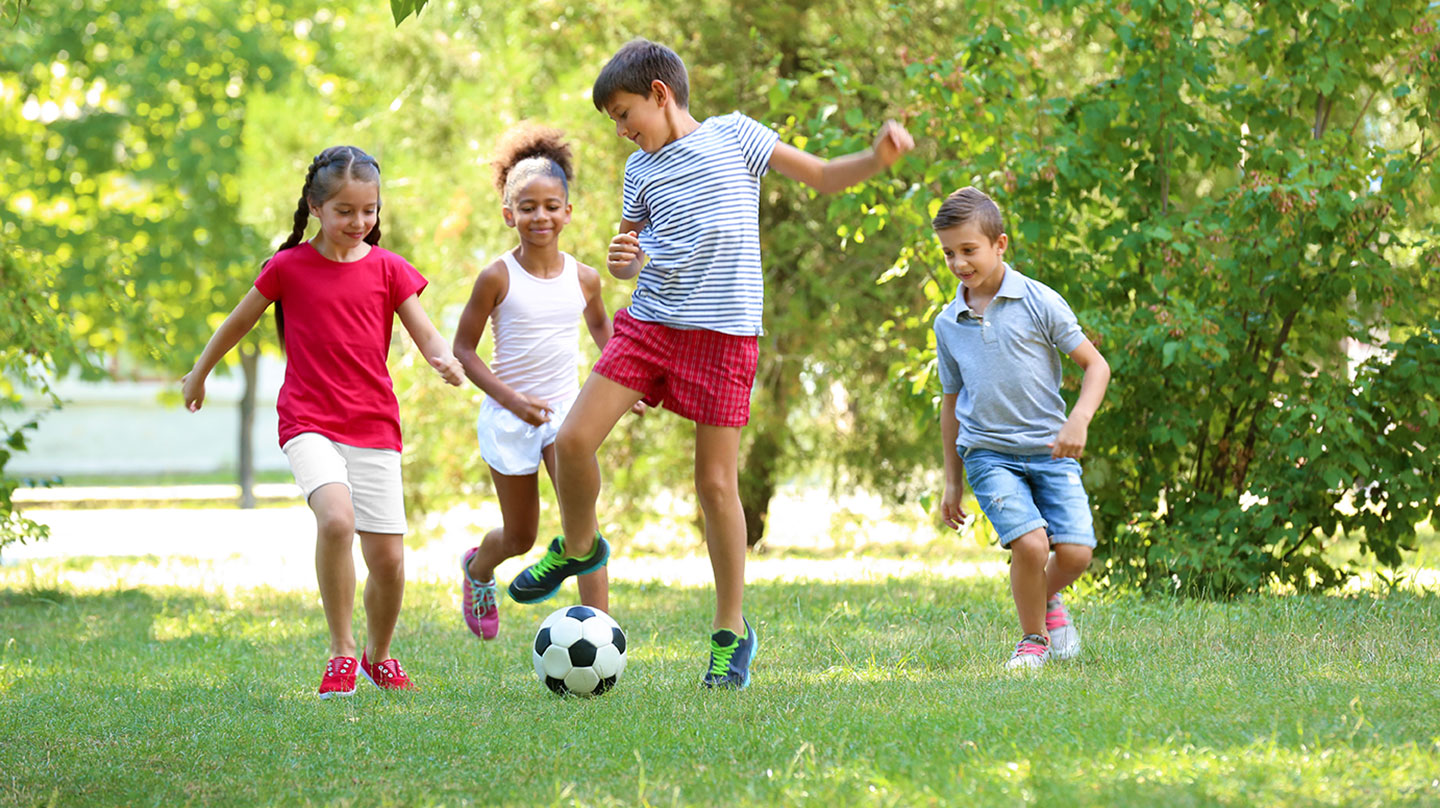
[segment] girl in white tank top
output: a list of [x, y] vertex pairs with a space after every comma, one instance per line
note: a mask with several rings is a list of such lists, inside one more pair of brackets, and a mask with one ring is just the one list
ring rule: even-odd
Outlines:
[[[539, 509], [538, 470], [542, 462], [554, 483], [554, 438], [578, 391], [579, 355], [577, 324], [582, 318], [597, 347], [604, 347], [613, 330], [601, 296], [598, 271], [558, 249], [558, 236], [572, 216], [567, 187], [573, 176], [571, 150], [557, 130], [524, 124], [501, 137], [493, 163], [505, 221], [519, 236], [519, 244], [481, 270], [457, 327], [453, 348], [469, 379], [486, 394], [476, 427], [482, 456], [489, 466], [504, 521], [462, 556], [464, 620], [472, 632], [486, 640], [497, 636], [499, 621], [495, 568], [504, 560], [528, 553], [537, 538]], [[607, 610], [608, 581], [604, 567], [578, 579], [582, 604]], [[495, 352], [489, 365], [475, 352], [488, 321], [493, 323]]]

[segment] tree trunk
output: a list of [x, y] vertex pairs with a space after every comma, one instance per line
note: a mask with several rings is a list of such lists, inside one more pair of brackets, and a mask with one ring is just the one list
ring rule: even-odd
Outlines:
[[777, 429], [783, 429], [783, 424], [767, 423], [759, 432], [746, 455], [745, 462], [740, 474], [740, 494], [743, 512], [746, 520], [747, 546], [754, 548], [764, 536], [769, 504], [776, 490], [775, 473], [783, 451], [777, 435]]
[[240, 509], [253, 509], [256, 505], [254, 490], [254, 466], [253, 449], [256, 391], [258, 380], [258, 346], [242, 342], [239, 352], [244, 378], [244, 387], [239, 412], [238, 481], [241, 489]]

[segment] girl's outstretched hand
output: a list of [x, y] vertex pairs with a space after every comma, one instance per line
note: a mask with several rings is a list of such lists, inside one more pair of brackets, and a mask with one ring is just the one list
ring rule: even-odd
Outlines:
[[429, 357], [430, 364], [439, 372], [446, 382], [453, 386], [460, 386], [465, 379], [463, 366], [453, 355], [448, 354], [441, 356]]
[[883, 166], [888, 167], [892, 165], [904, 154], [914, 148], [914, 140], [903, 125], [893, 120], [887, 120], [881, 128], [872, 148], [874, 153]]
[[203, 404], [205, 396], [205, 380], [206, 374], [199, 373], [193, 369], [182, 377], [182, 392], [186, 409], [192, 412], [198, 411]]

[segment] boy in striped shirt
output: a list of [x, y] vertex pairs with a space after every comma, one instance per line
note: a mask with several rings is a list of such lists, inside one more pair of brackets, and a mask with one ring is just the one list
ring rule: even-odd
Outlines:
[[544, 558], [518, 576], [508, 590], [518, 602], [535, 602], [552, 596], [566, 577], [598, 569], [608, 559], [608, 546], [597, 530], [596, 505], [601, 479], [595, 452], [621, 416], [638, 401], [662, 405], [696, 424], [695, 479], [716, 586], [716, 614], [712, 627], [711, 656], [701, 681], [708, 687], [746, 688], [759, 639], [742, 610], [747, 531], [738, 488], [738, 451], [758, 359], [758, 335], [762, 333], [763, 287], [758, 220], [760, 178], [771, 168], [822, 193], [839, 192], [885, 170], [914, 145], [900, 124], [888, 120], [870, 149], [828, 161], [779, 142], [775, 132], [739, 112], [698, 121], [689, 113], [687, 72], [679, 56], [663, 45], [637, 38], [623, 46], [604, 67], [592, 90], [592, 102], [615, 121], [617, 134], [640, 147], [627, 161], [623, 184], [623, 221], [609, 248], [606, 267], [619, 279], [639, 278], [629, 307], [616, 313], [613, 335], [557, 435], [557, 483], [564, 535], [552, 542]]

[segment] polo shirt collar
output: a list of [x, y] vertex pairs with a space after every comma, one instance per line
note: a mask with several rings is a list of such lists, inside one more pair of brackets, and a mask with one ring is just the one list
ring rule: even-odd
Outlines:
[[[1026, 291], [1025, 277], [1006, 262], [1005, 271], [1000, 288], [994, 298], [1024, 299]], [[963, 286], [958, 291], [956, 299], [956, 320], [962, 320], [970, 313], [970, 308], [965, 298]]]

